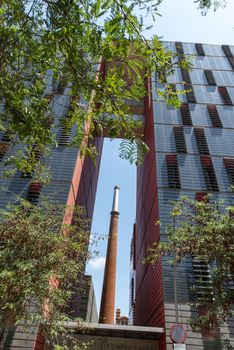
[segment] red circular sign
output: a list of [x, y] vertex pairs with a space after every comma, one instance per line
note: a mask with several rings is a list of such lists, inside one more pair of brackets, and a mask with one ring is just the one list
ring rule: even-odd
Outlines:
[[184, 343], [187, 336], [187, 332], [183, 325], [179, 324], [175, 324], [171, 326], [170, 330], [170, 334], [171, 340], [175, 343], [180, 343], [178, 344]]

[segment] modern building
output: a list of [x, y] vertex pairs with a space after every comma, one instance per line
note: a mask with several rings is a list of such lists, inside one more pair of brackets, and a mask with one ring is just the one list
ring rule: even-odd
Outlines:
[[[166, 104], [157, 93], [157, 89], [164, 89], [165, 85], [159, 84], [155, 75], [148, 82], [148, 93], [145, 100], [131, 105], [133, 113], [137, 115], [144, 115], [144, 139], [150, 148], [143, 165], [137, 169], [137, 206], [131, 251], [132, 265], [130, 284], [130, 322], [137, 326], [158, 327], [166, 329], [165, 337], [160, 330], [160, 350], [172, 350], [172, 343], [169, 334], [169, 329], [175, 322], [175, 298], [173, 284], [173, 271], [167, 258], [156, 265], [147, 265], [142, 263], [151, 244], [156, 241], [166, 239], [166, 227], [170, 225], [170, 211], [172, 207], [171, 201], [176, 200], [182, 195], [198, 199], [206, 193], [212, 193], [215, 198], [222, 198], [227, 205], [232, 204], [234, 194], [230, 192], [230, 185], [234, 183], [234, 46], [164, 42], [164, 45], [178, 53], [181, 59], [188, 55], [193, 64], [193, 71], [176, 69], [174, 75], [166, 82], [172, 84], [172, 89], [183, 90], [186, 81], [187, 95], [179, 95], [182, 103], [180, 109], [176, 110]], [[9, 201], [14, 201], [16, 194], [35, 202], [44, 194], [64, 204], [82, 204], [86, 209], [89, 217], [92, 218], [103, 139], [95, 138], [94, 142], [99, 152], [96, 167], [90, 159], [81, 157], [78, 148], [66, 147], [75, 131], [62, 127], [53, 129], [57, 139], [58, 147], [54, 147], [46, 161], [51, 168], [52, 180], [46, 187], [31, 182], [30, 177], [17, 173], [11, 178], [0, 181], [0, 188], [4, 188], [0, 198], [0, 208], [4, 208]], [[187, 326], [188, 320], [198, 313], [188, 305], [198, 297], [191, 287], [202, 282], [210, 282], [209, 269], [188, 257], [185, 262], [177, 268], [177, 275], [179, 322]], [[69, 114], [70, 104], [69, 87], [53, 89], [49, 77], [46, 95], [58, 120]], [[187, 350], [197, 350], [218, 349], [215, 334], [194, 334], [188, 328]], [[6, 349], [35, 349], [35, 339], [25, 340], [20, 332], [15, 332], [13, 340]], [[3, 169], [1, 162], [7, 152], [13, 152], [9, 145], [11, 141], [6, 134], [0, 134], [0, 173]], [[234, 323], [231, 319], [222, 331], [234, 344]], [[79, 297], [71, 305], [75, 316], [79, 314], [80, 302]], [[154, 225], [159, 220], [162, 225]], [[207, 271], [201, 276], [201, 271]]]
[[[165, 84], [159, 84], [156, 75], [152, 77], [150, 89], [151, 93], [145, 102], [145, 140], [150, 147], [150, 151], [145, 160], [143, 166], [138, 168], [137, 177], [137, 201], [136, 222], [134, 226], [131, 250], [130, 309], [130, 316], [134, 325], [166, 327], [166, 335], [161, 340], [161, 350], [172, 349], [172, 342], [169, 335], [170, 326], [175, 323], [175, 299], [173, 281], [173, 269], [167, 257], [160, 263], [153, 265], [142, 264], [148, 249], [154, 241], [167, 239], [166, 228], [171, 224], [170, 213], [172, 206], [171, 202], [177, 200], [182, 195], [195, 199], [201, 199], [205, 193], [210, 193], [216, 198], [223, 199], [226, 206], [233, 204], [234, 194], [230, 192], [230, 186], [234, 184], [234, 46], [165, 42], [164, 45], [179, 54], [180, 59], [189, 56], [193, 66], [193, 70], [176, 69], [174, 75], [166, 79], [173, 89], [181, 90], [185, 88], [189, 91], [180, 97], [182, 103], [180, 109], [176, 110], [165, 103], [157, 93], [158, 89], [165, 89]], [[179, 320], [186, 328], [189, 320], [198, 312], [190, 307], [189, 303], [199, 297], [192, 287], [197, 286], [201, 292], [205, 285], [209, 288], [211, 282], [209, 268], [201, 263], [188, 257], [184, 263], [177, 267], [177, 285]], [[194, 334], [189, 329], [186, 344], [188, 350], [219, 349], [214, 334]], [[223, 334], [234, 344], [234, 323], [232, 319], [222, 330]], [[155, 224], [160, 219], [160, 226]]]
[[[43, 185], [37, 182], [32, 182], [31, 174], [23, 174], [18, 171], [13, 177], [5, 179], [1, 177], [4, 167], [2, 163], [6, 155], [13, 154], [19, 150], [23, 150], [22, 143], [12, 147], [12, 143], [7, 133], [0, 133], [0, 209], [5, 208], [8, 203], [15, 203], [17, 196], [24, 198], [35, 204], [39, 203], [41, 198], [46, 197], [55, 202], [66, 205], [81, 205], [86, 209], [87, 215], [91, 223], [96, 193], [100, 161], [103, 142], [103, 138], [95, 138], [94, 143], [97, 149], [99, 155], [94, 166], [92, 159], [81, 157], [79, 147], [67, 147], [76, 131], [76, 127], [70, 128], [67, 127], [66, 122], [69, 118], [71, 110], [71, 100], [69, 83], [65, 86], [61, 87], [58, 82], [57, 87], [52, 84], [52, 75], [48, 71], [47, 82], [47, 88], [45, 92], [45, 97], [49, 99], [55, 122], [52, 130], [56, 137], [57, 145], [51, 148], [49, 156], [45, 159], [45, 163], [50, 170], [51, 180], [48, 185]], [[21, 326], [13, 329], [12, 333], [4, 345], [4, 349], [32, 349], [36, 348], [39, 341], [35, 334], [28, 334], [23, 331]], [[77, 291], [68, 306], [69, 313], [72, 317], [76, 317], [80, 316], [81, 299], [79, 291]], [[92, 313], [88, 318], [94, 319]], [[66, 123], [59, 123], [64, 119]], [[87, 104], [85, 100], [80, 103]], [[42, 156], [38, 153], [38, 159]]]

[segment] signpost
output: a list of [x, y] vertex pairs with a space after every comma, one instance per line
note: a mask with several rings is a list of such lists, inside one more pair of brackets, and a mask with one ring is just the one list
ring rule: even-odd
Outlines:
[[179, 324], [175, 324], [171, 326], [170, 331], [170, 336], [172, 341], [177, 344], [181, 344], [184, 343], [187, 336], [187, 332], [183, 325]]
[[184, 343], [186, 339], [187, 335], [187, 332], [183, 325], [179, 324], [175, 324], [171, 326], [170, 331], [170, 336], [172, 341], [174, 342], [173, 347], [174, 350], [186, 350], [186, 346]]
[[[177, 269], [176, 261], [175, 259], [174, 266], [174, 288], [175, 308], [175, 312], [176, 324], [172, 325], [170, 329], [170, 337], [174, 344], [173, 345], [173, 349], [176, 350], [186, 350], [186, 346], [184, 343], [187, 337], [187, 332], [183, 325], [179, 324], [178, 305], [177, 283], [177, 274], [176, 267]], [[175, 229], [175, 220], [174, 222], [174, 231]]]
[[174, 344], [174, 350], [186, 350], [186, 345], [184, 344]]

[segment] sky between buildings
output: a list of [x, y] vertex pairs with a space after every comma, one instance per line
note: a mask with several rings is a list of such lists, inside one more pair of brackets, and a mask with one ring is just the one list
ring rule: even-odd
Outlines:
[[[128, 315], [129, 283], [130, 244], [132, 233], [132, 229], [135, 218], [136, 198], [136, 167], [123, 160], [118, 157], [119, 140], [110, 141], [106, 139], [104, 144], [94, 214], [92, 226], [92, 232], [107, 236], [108, 232], [113, 193], [113, 189], [116, 184], [120, 187], [120, 202], [119, 209], [120, 213], [119, 226], [116, 292], [116, 307], [121, 308], [122, 314]], [[147, 26], [154, 24], [153, 28], [144, 34], [149, 38], [153, 35], [156, 34], [166, 41], [173, 41], [196, 42], [215, 44], [225, 44], [234, 45], [234, 0], [227, 0], [227, 6], [223, 9], [221, 8], [215, 12], [209, 12], [206, 16], [202, 16], [192, 0], [164, 0], [163, 4], [159, 7], [159, 11], [162, 17], [157, 16], [155, 24], [149, 16], [146, 20]], [[104, 240], [99, 242], [99, 256], [89, 262], [87, 270], [93, 277], [98, 309], [99, 311], [107, 240]]]

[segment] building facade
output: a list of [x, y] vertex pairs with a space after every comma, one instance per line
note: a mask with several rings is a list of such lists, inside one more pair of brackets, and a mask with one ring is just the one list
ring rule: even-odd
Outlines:
[[84, 284], [82, 289], [80, 306], [79, 311], [79, 317], [81, 317], [85, 322], [92, 323], [98, 323], [98, 313], [97, 309], [95, 293], [93, 284], [92, 277], [91, 275], [85, 275], [83, 281], [84, 279]]
[[[157, 89], [164, 89], [165, 85], [159, 84], [155, 75], [148, 83], [148, 93], [143, 104], [133, 106], [134, 114], [139, 115], [144, 114], [145, 118], [144, 140], [150, 148], [143, 165], [137, 169], [137, 199], [136, 222], [134, 226], [131, 254], [132, 258], [130, 288], [130, 318], [133, 324], [141, 326], [158, 327], [165, 327], [166, 335], [161, 337], [160, 350], [173, 349], [169, 334], [170, 327], [175, 321], [175, 310], [173, 280], [173, 271], [168, 259], [154, 266], [141, 263], [147, 254], [147, 250], [153, 242], [166, 239], [166, 227], [170, 225], [170, 211], [172, 207], [171, 201], [177, 200], [181, 195], [199, 199], [205, 193], [211, 193], [215, 198], [222, 198], [227, 206], [233, 202], [233, 194], [229, 190], [234, 181], [234, 46], [207, 45], [165, 42], [165, 46], [178, 53], [181, 59], [188, 54], [193, 65], [193, 70], [189, 71], [176, 69], [174, 76], [168, 78], [167, 83], [172, 84], [172, 88], [178, 90], [189, 89], [186, 95], [179, 95], [182, 103], [180, 109], [176, 110], [168, 106], [157, 93]], [[52, 180], [47, 186], [32, 186], [30, 177], [23, 176], [18, 172], [14, 177], [0, 180], [0, 185], [3, 193], [0, 197], [0, 208], [4, 208], [9, 201], [14, 202], [16, 194], [35, 203], [44, 195], [64, 204], [80, 204], [86, 208], [88, 216], [92, 219], [103, 139], [98, 137], [94, 141], [99, 153], [95, 167], [91, 160], [82, 158], [78, 148], [66, 147], [75, 131], [58, 127], [53, 130], [56, 135], [58, 147], [54, 147], [46, 161], [51, 170]], [[187, 326], [189, 319], [198, 312], [190, 308], [189, 303], [198, 297], [191, 288], [200, 278], [200, 270], [205, 267], [198, 265], [190, 257], [177, 269], [179, 322]], [[70, 106], [69, 86], [55, 91], [48, 76], [48, 87], [46, 93], [57, 120], [67, 116]], [[188, 329], [187, 350], [197, 350], [218, 349], [214, 335], [194, 334]], [[5, 349], [36, 349], [36, 342], [34, 338], [27, 341], [17, 329]], [[7, 134], [0, 134], [0, 172], [3, 171], [2, 161], [7, 152], [12, 152]], [[230, 340], [234, 341], [234, 330], [233, 321], [230, 321], [222, 331]], [[75, 300], [71, 306], [75, 316], [79, 314], [80, 302]], [[209, 280], [208, 268], [204, 279]], [[162, 225], [154, 225], [159, 220]]]
[[128, 322], [129, 320], [127, 316], [121, 315], [121, 309], [117, 308], [115, 311], [115, 324], [122, 325], [126, 325], [130, 324]]
[[[103, 141], [103, 138], [96, 137], [93, 141], [99, 154], [95, 164], [89, 157], [85, 158], [80, 155], [80, 151], [78, 147], [68, 147], [76, 131], [76, 127], [68, 128], [66, 124], [60, 122], [68, 119], [71, 108], [71, 100], [69, 83], [63, 87], [52, 85], [53, 76], [48, 71], [47, 80], [47, 86], [44, 97], [49, 99], [51, 108], [54, 118], [54, 123], [52, 127], [52, 131], [56, 138], [57, 145], [52, 146], [49, 154], [44, 161], [50, 172], [51, 180], [46, 186], [33, 180], [31, 174], [23, 174], [19, 171], [12, 177], [5, 179], [1, 176], [5, 168], [3, 164], [4, 157], [24, 149], [23, 144], [18, 144], [12, 148], [11, 140], [6, 133], [0, 133], [0, 209], [4, 209], [9, 203], [13, 204], [17, 201], [17, 196], [28, 200], [34, 204], [39, 203], [41, 199], [46, 197], [51, 201], [61, 204], [68, 205], [79, 205], [84, 207], [91, 224], [94, 206]], [[43, 347], [41, 340], [36, 334], [34, 330], [28, 333], [20, 327], [13, 327], [4, 344], [4, 349], [42, 349]], [[94, 293], [91, 285], [90, 292], [93, 303], [92, 308], [87, 310], [90, 315], [84, 315], [83, 304], [79, 290], [75, 293], [68, 306], [68, 312], [72, 317], [76, 317], [80, 316], [95, 321], [97, 318], [97, 312], [95, 309]], [[87, 101], [79, 101], [82, 103], [87, 105]], [[37, 154], [39, 160], [41, 155]]]
[[[72, 205], [76, 204], [84, 206], [87, 212], [87, 216], [91, 219], [92, 217], [95, 199], [99, 169], [103, 142], [103, 138], [96, 137], [94, 142], [99, 155], [95, 166], [93, 162], [90, 158], [85, 158], [80, 156], [80, 151], [78, 147], [67, 147], [70, 143], [76, 131], [76, 127], [69, 128], [60, 121], [68, 119], [71, 108], [71, 100], [69, 84], [62, 89], [54, 88], [51, 82], [53, 77], [48, 73], [47, 79], [48, 83], [44, 98], [48, 98], [50, 102], [50, 107], [54, 117], [54, 125], [51, 130], [56, 137], [56, 144], [50, 149], [50, 153], [44, 160], [45, 164], [48, 168], [51, 176], [51, 180], [48, 185], [40, 186], [36, 189], [31, 187], [32, 180], [30, 174], [23, 174], [18, 171], [13, 177], [5, 179], [0, 176], [0, 189], [2, 194], [0, 197], [0, 208], [5, 208], [8, 203], [14, 203], [17, 195], [36, 204], [42, 196], [46, 196], [52, 200], [65, 205]], [[11, 142], [6, 133], [0, 132], [0, 174], [1, 176], [5, 168], [2, 164], [5, 156], [13, 154], [19, 150], [24, 150], [23, 144], [18, 144], [13, 147]], [[82, 102], [87, 105], [87, 101], [80, 101]], [[40, 160], [40, 153], [38, 157]]]
[[[138, 169], [137, 178], [137, 203], [136, 222], [133, 231], [130, 290], [130, 315], [133, 319], [134, 324], [144, 326], [161, 326], [166, 328], [166, 335], [161, 342], [161, 349], [172, 349], [172, 343], [169, 334], [170, 327], [175, 321], [175, 299], [173, 281], [173, 269], [167, 257], [160, 263], [153, 265], [142, 264], [142, 260], [146, 257], [148, 249], [154, 241], [167, 239], [166, 229], [171, 223], [170, 212], [172, 208], [171, 202], [179, 199], [182, 195], [192, 199], [199, 199], [206, 193], [212, 194], [215, 199], [219, 198], [223, 200], [225, 205], [233, 204], [234, 194], [230, 192], [230, 186], [234, 184], [234, 46], [165, 42], [164, 45], [179, 54], [179, 60], [189, 56], [193, 66], [193, 70], [176, 69], [174, 75], [166, 79], [172, 88], [178, 90], [189, 90], [185, 95], [179, 95], [182, 103], [180, 109], [176, 110], [166, 104], [157, 93], [158, 89], [164, 90], [166, 84], [158, 84], [157, 76], [153, 76], [149, 88], [151, 93], [145, 102], [145, 140], [150, 147], [150, 151], [146, 157], [143, 166]], [[201, 283], [211, 283], [209, 268], [188, 257], [184, 263], [177, 267], [177, 283], [179, 320], [186, 328], [189, 320], [198, 312], [192, 309], [189, 303], [199, 297], [192, 287]], [[219, 349], [214, 334], [194, 334], [189, 329], [186, 344], [188, 350]], [[234, 342], [234, 326], [231, 319], [222, 330], [225, 336]], [[160, 226], [155, 224], [160, 219]]]

